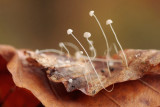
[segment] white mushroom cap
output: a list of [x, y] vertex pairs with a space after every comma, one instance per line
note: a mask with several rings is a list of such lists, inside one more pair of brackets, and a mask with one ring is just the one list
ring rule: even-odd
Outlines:
[[79, 51], [79, 52], [82, 56], [83, 52], [83, 51]]
[[72, 34], [73, 30], [72, 29], [68, 29], [67, 32], [68, 35]]
[[84, 35], [85, 38], [90, 38], [91, 37], [91, 33], [87, 32], [85, 32]]
[[71, 83], [74, 81], [71, 79], [68, 80], [70, 84]]
[[83, 51], [78, 51], [75, 53], [75, 57], [78, 59], [82, 57], [83, 53]]
[[64, 45], [61, 41], [59, 44], [59, 47], [63, 47]]
[[106, 25], [112, 24], [114, 22], [110, 19], [109, 18], [106, 22]]
[[94, 15], [94, 11], [93, 10], [89, 12], [89, 15], [92, 17]]

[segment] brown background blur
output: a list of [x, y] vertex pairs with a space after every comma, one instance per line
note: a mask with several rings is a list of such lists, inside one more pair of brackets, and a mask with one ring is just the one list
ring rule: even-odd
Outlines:
[[112, 33], [109, 27], [105, 25], [106, 20], [110, 18], [114, 21], [113, 26], [124, 49], [125, 48], [129, 48], [152, 49], [160, 49], [159, 45], [160, 45], [160, 0], [93, 0], [33, 0], [0, 0], [0, 44], [7, 44], [12, 45], [18, 48], [42, 49], [51, 48], [59, 49], [58, 43], [62, 41], [66, 42], [67, 41], [72, 42], [78, 45], [72, 37], [66, 35], [66, 30], [71, 27], [74, 31], [74, 33], [83, 44], [88, 48], [88, 44], [83, 37], [83, 33], [86, 31], [92, 32], [93, 37], [90, 39], [94, 40], [94, 44], [97, 49], [99, 55], [102, 55], [105, 48], [105, 44], [102, 34], [98, 25], [94, 18], [89, 16], [89, 11], [94, 10], [96, 15], [100, 21], [107, 35], [109, 40], [109, 44], [116, 41], [115, 40]]

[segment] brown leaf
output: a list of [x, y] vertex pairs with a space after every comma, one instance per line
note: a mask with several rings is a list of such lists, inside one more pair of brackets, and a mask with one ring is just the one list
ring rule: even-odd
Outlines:
[[26, 63], [20, 58], [24, 58], [22, 54], [18, 54], [16, 50], [14, 48], [6, 46], [0, 46], [1, 54], [8, 62], [8, 63], [7, 67], [10, 72], [12, 75], [12, 77], [16, 85], [20, 87], [25, 88], [31, 91], [45, 106], [48, 106], [53, 104], [58, 105], [60, 105], [53, 93], [48, 84], [48, 80], [45, 74], [45, 73], [40, 71], [39, 68], [31, 68], [26, 65], [21, 64], [24, 63]]
[[5, 107], [18, 107], [27, 106], [34, 107], [39, 105], [40, 103], [28, 90], [16, 87], [13, 81], [12, 76], [9, 72], [6, 67], [7, 61], [7, 60], [9, 61], [11, 57], [9, 57], [12, 53], [12, 48], [11, 48], [7, 46], [5, 46], [9, 51], [5, 52], [7, 51], [2, 51], [4, 49], [0, 48], [2, 49], [0, 52], [2, 56], [3, 55], [6, 59], [6, 60], [1, 56], [0, 57], [0, 106]]
[[[146, 51], [140, 50], [126, 50], [127, 57], [129, 61], [129, 67], [127, 70], [123, 65], [123, 63], [117, 63], [112, 67], [116, 69], [112, 74], [112, 78], [108, 77], [105, 81], [106, 87], [112, 84], [119, 82], [124, 82], [116, 84], [114, 89], [110, 94], [104, 90], [100, 91], [102, 88], [97, 91], [98, 93], [93, 97], [87, 96], [78, 91], [75, 91], [71, 93], [66, 92], [64, 86], [60, 83], [55, 83], [54, 78], [50, 82], [47, 77], [45, 72], [41, 70], [45, 68], [42, 63], [38, 62], [38, 63], [33, 61], [39, 61], [31, 58], [35, 60], [30, 60], [31, 62], [25, 59], [28, 57], [23, 50], [21, 51], [17, 51], [8, 47], [4, 46], [0, 46], [0, 54], [5, 58], [8, 63], [7, 67], [12, 74], [13, 79], [17, 86], [25, 88], [29, 90], [46, 106], [64, 106], [71, 107], [78, 106], [76, 107], [87, 106], [109, 106], [115, 107], [117, 106], [134, 107], [135, 105], [139, 107], [152, 106], [156, 106], [160, 105], [160, 95], [159, 91], [160, 89], [159, 84], [160, 82], [159, 75], [150, 75], [159, 73], [159, 61], [157, 60], [159, 57], [159, 51], [151, 50]], [[99, 67], [101, 64], [95, 62], [96, 69], [101, 69]], [[81, 75], [74, 75], [74, 78], [85, 78]], [[144, 74], [150, 74], [140, 79]], [[54, 69], [54, 68], [49, 65], [50, 69]], [[127, 81], [129, 80], [136, 80], [134, 81]], [[108, 82], [111, 81], [111, 83]]]
[[[54, 82], [62, 82], [65, 86], [68, 92], [69, 92], [73, 91], [77, 89], [80, 90], [87, 95], [93, 96], [103, 89], [102, 85], [99, 82], [99, 77], [102, 82], [105, 88], [115, 83], [122, 82], [130, 80], [135, 80], [140, 78], [144, 75], [151, 73], [153, 74], [154, 73], [158, 74], [160, 70], [159, 63], [157, 59], [160, 58], [160, 56], [159, 51], [153, 50], [147, 50], [149, 51], [141, 50], [133, 50], [129, 49], [131, 50], [126, 50], [125, 52], [127, 56], [129, 66], [127, 69], [120, 59], [121, 58], [115, 58], [109, 59], [111, 64], [110, 65], [111, 77], [109, 74], [107, 67], [107, 63], [103, 61], [104, 62], [98, 61], [93, 61], [97, 74], [94, 72], [90, 63], [86, 63], [82, 60], [73, 58], [70, 58], [70, 63], [66, 62], [68, 61], [68, 57], [64, 55], [50, 54], [38, 54], [34, 52], [28, 51], [24, 52], [27, 53], [26, 58], [32, 66], [34, 66], [40, 68], [40, 67], [46, 71], [48, 75], [48, 78]], [[68, 81], [71, 79], [71, 82]], [[121, 52], [120, 55], [118, 56], [121, 56]], [[85, 70], [85, 75], [84, 73]]]

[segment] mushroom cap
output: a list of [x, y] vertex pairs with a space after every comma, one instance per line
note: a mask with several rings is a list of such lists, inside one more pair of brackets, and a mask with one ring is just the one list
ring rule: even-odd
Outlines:
[[93, 10], [89, 12], [89, 15], [92, 17], [94, 15], [94, 11]]
[[64, 45], [63, 41], [62, 43], [61, 41], [59, 44], [59, 47], [63, 47]]
[[87, 32], [85, 32], [84, 35], [85, 38], [90, 38], [91, 37], [91, 33]]
[[72, 34], [73, 30], [72, 29], [68, 29], [67, 32], [68, 35]]
[[110, 19], [109, 18], [106, 22], [106, 25], [112, 24], [114, 22]]

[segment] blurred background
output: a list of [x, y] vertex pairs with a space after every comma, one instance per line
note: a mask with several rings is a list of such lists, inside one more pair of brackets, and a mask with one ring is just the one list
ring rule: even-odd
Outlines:
[[72, 42], [78, 45], [74, 39], [70, 36], [67, 36], [66, 31], [68, 28], [72, 28], [76, 37], [80, 40], [85, 47], [88, 48], [88, 44], [83, 37], [83, 33], [86, 31], [91, 32], [93, 36], [91, 38], [93, 41], [99, 55], [102, 55], [105, 49], [105, 42], [100, 29], [97, 23], [94, 18], [89, 16], [89, 11], [94, 10], [96, 15], [101, 23], [109, 40], [110, 46], [115, 40], [110, 28], [105, 24], [107, 19], [111, 19], [114, 21], [113, 26], [122, 45], [124, 49], [128, 48], [139, 49], [160, 49], [160, 32], [159, 28], [160, 24], [160, 0], [98, 0], [100, 1], [92, 0], [0, 0], [0, 44], [6, 44], [14, 46], [17, 48], [42, 49], [52, 48], [59, 49], [58, 43], [63, 41], [66, 42]]
[[[66, 30], [69, 28], [73, 29], [75, 35], [82, 43], [88, 50], [88, 44], [84, 38], [83, 33], [87, 31], [92, 33], [92, 37], [90, 39], [94, 41], [94, 45], [97, 49], [98, 55], [102, 55], [106, 49], [105, 41], [103, 37], [102, 33], [95, 19], [89, 16], [89, 11], [94, 10], [96, 15], [101, 23], [104, 29], [109, 41], [110, 46], [115, 42], [114, 36], [109, 27], [110, 26], [106, 26], [106, 19], [112, 19], [114, 23], [112, 25], [117, 34], [118, 38], [124, 49], [130, 48], [131, 49], [160, 49], [160, 28], [159, 30], [160, 22], [160, 0], [0, 0], [0, 44], [6, 44], [11, 45], [17, 48], [40, 49], [46, 49], [50, 48], [59, 49], [59, 42], [71, 42], [77, 45], [77, 43], [71, 36], [67, 36]], [[0, 80], [0, 106], [5, 105], [5, 107], [11, 107], [15, 105], [18, 107], [26, 106], [31, 107], [38, 105], [37, 107], [42, 107], [42, 104], [34, 97], [25, 90], [21, 89], [17, 87], [16, 89], [10, 74], [5, 67], [3, 61], [0, 61]], [[13, 89], [15, 90], [13, 93]]]

